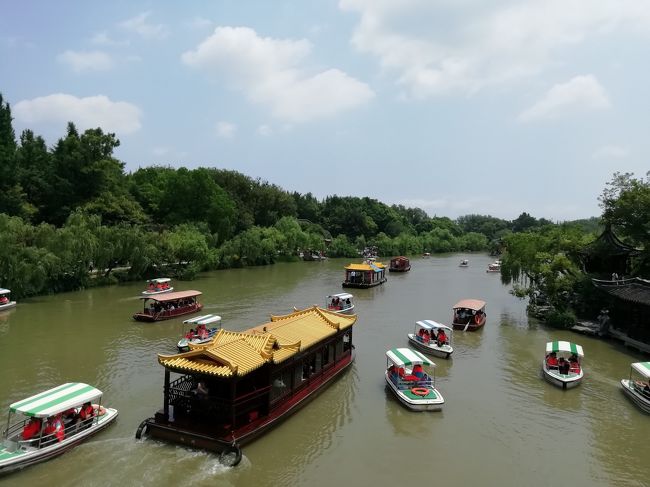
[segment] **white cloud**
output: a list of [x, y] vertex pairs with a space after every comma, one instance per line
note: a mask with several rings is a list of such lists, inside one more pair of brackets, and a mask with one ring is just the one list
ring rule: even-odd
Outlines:
[[568, 48], [582, 43], [591, 38], [619, 31], [628, 34], [635, 31], [647, 33], [650, 25], [650, 10], [643, 0], [503, 0], [497, 2], [485, 2], [481, 0], [403, 0], [398, 2], [389, 0], [339, 0], [341, 10], [360, 13], [360, 19], [354, 31], [351, 42], [359, 51], [376, 57], [385, 73], [396, 75], [398, 83], [403, 86], [408, 97], [421, 98], [453, 92], [470, 94], [487, 86], [513, 82], [542, 73], [552, 65], [562, 62], [562, 56]]
[[56, 57], [60, 62], [71, 67], [73, 71], [79, 73], [87, 71], [106, 71], [112, 69], [114, 65], [113, 59], [107, 53], [100, 51], [76, 51], [68, 50]]
[[270, 136], [273, 132], [270, 126], [265, 124], [263, 124], [258, 127], [257, 131], [259, 135], [266, 136]]
[[230, 77], [233, 87], [244, 91], [251, 102], [268, 106], [275, 117], [291, 122], [300, 122], [333, 115], [368, 102], [375, 94], [366, 84], [337, 69], [330, 69], [318, 72], [310, 72], [304, 63], [311, 51], [311, 44], [306, 40], [277, 39], [258, 36], [254, 30], [244, 27], [218, 27], [211, 36], [207, 38], [194, 50], [183, 53], [182, 59], [187, 65]]
[[575, 77], [565, 83], [556, 84], [546, 93], [542, 99], [520, 114], [519, 120], [526, 122], [538, 119], [555, 118], [567, 112], [589, 110], [596, 110], [609, 108], [610, 104], [606, 92], [595, 77], [591, 75], [586, 75]]
[[216, 124], [216, 133], [218, 137], [223, 138], [232, 138], [235, 134], [238, 127], [234, 124], [229, 122], [221, 121]]
[[128, 31], [135, 33], [148, 40], [153, 40], [164, 39], [168, 34], [168, 28], [163, 24], [155, 24], [147, 23], [147, 19], [151, 14], [150, 10], [134, 17], [121, 22], [119, 25]]
[[91, 39], [91, 43], [97, 45], [110, 47], [119, 46], [125, 46], [129, 44], [129, 40], [123, 40], [119, 41], [115, 40], [108, 36], [107, 32], [99, 32], [94, 35]]
[[141, 128], [140, 118], [141, 110], [136, 106], [127, 102], [113, 102], [107, 97], [102, 95], [80, 98], [68, 94], [58, 93], [42, 97], [38, 97], [31, 100], [23, 100], [17, 103], [11, 108], [16, 119], [21, 122], [30, 125], [42, 123], [49, 123], [64, 124], [71, 120], [81, 131], [90, 128], [100, 127], [105, 131], [124, 135], [134, 133]]
[[593, 159], [619, 159], [628, 157], [630, 153], [628, 149], [624, 147], [615, 145], [606, 145], [596, 149], [592, 155]]

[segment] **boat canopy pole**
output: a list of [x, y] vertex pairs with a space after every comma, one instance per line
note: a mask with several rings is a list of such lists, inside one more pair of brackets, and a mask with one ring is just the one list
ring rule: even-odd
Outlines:
[[6, 440], [8, 437], [9, 429], [10, 425], [10, 421], [11, 415], [12, 413], [10, 408], [9, 413], [7, 419], [7, 425], [5, 430], [3, 434], [3, 436]]

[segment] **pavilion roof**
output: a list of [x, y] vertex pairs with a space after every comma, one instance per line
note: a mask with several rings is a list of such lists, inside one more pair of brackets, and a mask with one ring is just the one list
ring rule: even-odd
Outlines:
[[593, 284], [598, 288], [613, 296], [625, 301], [641, 304], [646, 306], [650, 306], [650, 280], [638, 278], [634, 278], [617, 281], [607, 281], [592, 279]]

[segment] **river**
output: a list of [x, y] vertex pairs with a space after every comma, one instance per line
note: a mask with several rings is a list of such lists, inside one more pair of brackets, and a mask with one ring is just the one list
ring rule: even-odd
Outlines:
[[[358, 355], [352, 368], [313, 401], [245, 449], [242, 463], [236, 468], [221, 467], [215, 455], [148, 440], [135, 441], [134, 434], [139, 423], [162, 406], [163, 368], [157, 364], [156, 352], [172, 352], [180, 334], [180, 319], [152, 324], [136, 324], [130, 316], [140, 308], [141, 282], [23, 300], [14, 311], [0, 313], [0, 402], [5, 426], [8, 404], [66, 381], [88, 382], [104, 391], [104, 403], [120, 410], [116, 424], [61, 457], [0, 478], [0, 484], [23, 486], [43, 485], [244, 486], [444, 485], [449, 486], [640, 486], [650, 484], [650, 418], [639, 411], [620, 391], [619, 379], [629, 376], [629, 363], [648, 359], [611, 341], [603, 341], [546, 327], [527, 317], [524, 302], [512, 296], [497, 274], [485, 273], [490, 256], [457, 254], [413, 259], [410, 273], [389, 275], [387, 284], [368, 290], [353, 290], [358, 316], [353, 339]], [[271, 266], [209, 272], [190, 282], [174, 282], [177, 290], [197, 289], [203, 291], [204, 312], [222, 315], [224, 328], [239, 331], [265, 322], [270, 314], [286, 314], [294, 308], [324, 303], [325, 295], [340, 292], [346, 259], [331, 259], [324, 262], [282, 263]], [[437, 385], [446, 401], [442, 412], [414, 413], [401, 406], [384, 386], [385, 350], [408, 345], [406, 337], [418, 319], [451, 320], [451, 305], [466, 296], [487, 301], [487, 325], [476, 333], [455, 332], [452, 360], [437, 359]], [[584, 346], [586, 376], [581, 387], [565, 392], [543, 381], [539, 370], [547, 340], [572, 340]], [[469, 258], [470, 268], [458, 268], [460, 258]]]

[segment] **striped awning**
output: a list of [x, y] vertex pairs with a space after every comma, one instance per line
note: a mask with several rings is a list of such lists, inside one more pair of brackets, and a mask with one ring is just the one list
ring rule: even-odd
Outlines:
[[435, 363], [431, 361], [425, 356], [419, 352], [408, 348], [399, 348], [395, 349], [392, 349], [386, 352], [388, 359], [397, 366], [411, 366], [419, 364], [429, 366], [435, 366]]
[[10, 405], [10, 410], [15, 413], [21, 413], [27, 416], [42, 418], [48, 417], [62, 412], [73, 407], [78, 407], [86, 402], [90, 402], [102, 396], [102, 392], [94, 387], [83, 383], [67, 383], [62, 385], [17, 402]]
[[437, 322], [433, 320], [421, 320], [416, 322], [416, 326], [417, 325], [421, 328], [429, 330], [434, 329], [439, 329], [441, 328], [446, 330], [450, 332], [452, 332], [452, 328], [446, 325]]
[[635, 370], [647, 378], [650, 378], [650, 362], [640, 362], [638, 363], [633, 363], [632, 366]]
[[217, 315], [211, 314], [207, 314], [209, 315], [205, 315], [182, 321], [185, 324], [201, 324], [206, 325], [222, 321], [221, 320], [221, 317]]
[[546, 353], [555, 352], [564, 352], [576, 354], [580, 357], [584, 357], [583, 348], [579, 345], [566, 341], [556, 341], [552, 342], [548, 342], [546, 345]]

